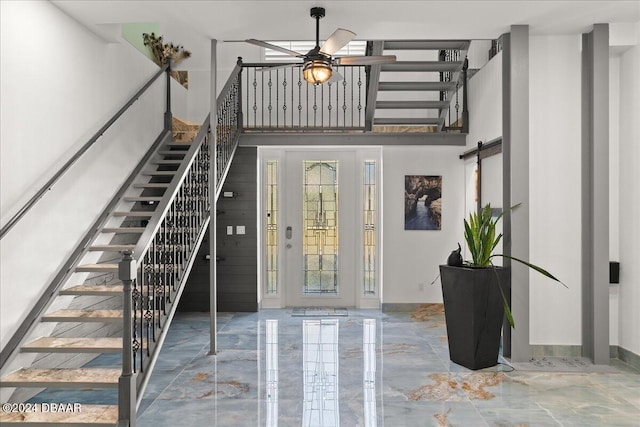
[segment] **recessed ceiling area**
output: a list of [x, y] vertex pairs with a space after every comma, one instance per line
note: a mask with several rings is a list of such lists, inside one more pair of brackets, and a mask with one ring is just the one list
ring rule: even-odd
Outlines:
[[52, 0], [53, 4], [100, 35], [100, 27], [127, 22], [156, 22], [189, 28], [204, 37], [224, 41], [254, 38], [265, 40], [308, 40], [314, 38], [314, 26], [308, 10], [315, 5], [325, 7], [327, 12], [321, 26], [329, 31], [338, 28], [348, 28], [356, 33], [359, 40], [395, 39], [493, 39], [508, 31], [511, 25], [528, 24], [532, 35], [551, 34], [577, 34], [588, 31], [593, 23], [619, 23], [640, 21], [640, 1], [527, 1], [523, 0], [503, 1], [484, 1], [478, 0], [456, 1], [308, 1], [291, 0], [271, 1], [212, 1], [194, 0], [172, 1], [138, 0], [123, 1], [99, 0]]

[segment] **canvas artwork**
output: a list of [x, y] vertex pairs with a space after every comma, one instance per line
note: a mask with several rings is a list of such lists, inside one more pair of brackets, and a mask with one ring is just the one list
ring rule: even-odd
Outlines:
[[441, 230], [442, 193], [442, 176], [420, 175], [405, 175], [404, 208], [404, 230]]

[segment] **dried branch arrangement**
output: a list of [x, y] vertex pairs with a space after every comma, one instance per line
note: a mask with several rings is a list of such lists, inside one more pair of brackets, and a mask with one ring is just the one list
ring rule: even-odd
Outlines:
[[172, 43], [163, 43], [163, 36], [157, 36], [153, 33], [149, 34], [147, 33], [143, 33], [143, 39], [144, 45], [149, 47], [154, 57], [155, 62], [160, 66], [163, 66], [168, 58], [172, 58], [172, 66], [191, 56], [190, 52], [186, 50], [180, 45], [175, 45]]

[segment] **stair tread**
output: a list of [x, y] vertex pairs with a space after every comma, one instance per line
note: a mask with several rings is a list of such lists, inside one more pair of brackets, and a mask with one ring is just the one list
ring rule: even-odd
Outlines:
[[67, 288], [60, 291], [60, 295], [120, 295], [123, 291], [123, 286], [120, 284], [116, 285], [78, 285]]
[[167, 165], [178, 165], [182, 163], [184, 161], [182, 160], [156, 160], [151, 162], [152, 164]]
[[171, 176], [175, 175], [176, 171], [145, 171], [147, 172], [143, 172], [143, 175], [152, 176]]
[[376, 109], [440, 109], [448, 107], [448, 102], [444, 101], [376, 101]]
[[133, 245], [94, 245], [90, 247], [89, 246], [89, 251], [112, 251], [119, 252], [128, 250], [132, 250], [134, 249], [136, 245], [131, 244]]
[[378, 90], [383, 91], [445, 91], [454, 89], [456, 85], [455, 82], [423, 82], [417, 81], [413, 82], [411, 81], [386, 81], [384, 82], [379, 82], [378, 86]]
[[381, 66], [381, 71], [405, 71], [414, 72], [412, 71], [431, 72], [456, 71], [462, 68], [463, 61], [396, 61], [398, 62], [383, 64]]
[[439, 122], [439, 118], [374, 118], [374, 125], [437, 125]]
[[109, 352], [118, 352], [122, 350], [122, 338], [114, 337], [94, 337], [90, 338], [82, 337], [75, 338], [63, 337], [41, 337], [21, 347], [21, 351], [26, 352], [46, 352], [54, 350], [79, 350], [79, 352], [98, 352], [102, 353]]
[[111, 214], [114, 216], [121, 216], [142, 217], [150, 217], [155, 213], [152, 211], [129, 211], [131, 212], [123, 211], [116, 211]]
[[90, 424], [96, 426], [114, 426], [118, 421], [118, 405], [106, 405], [82, 404], [81, 409], [72, 411], [44, 412], [0, 412], [0, 424], [8, 426], [15, 424], [22, 425], [22, 424], [42, 426], [59, 425], [64, 426], [68, 426], [84, 424]]
[[157, 152], [160, 155], [167, 155], [171, 156], [176, 155], [180, 155], [184, 156], [186, 154], [187, 150], [162, 150]]
[[2, 378], [2, 386], [7, 387], [18, 387], [22, 386], [39, 387], [50, 385], [73, 387], [81, 386], [116, 387], [121, 373], [121, 369], [102, 368], [87, 368], [65, 369], [60, 368], [48, 369], [41, 369], [29, 368], [16, 371]]
[[134, 183], [133, 186], [135, 188], [168, 188], [170, 184], [171, 183]]
[[63, 309], [44, 315], [42, 318], [43, 321], [52, 321], [56, 322], [60, 321], [71, 322], [84, 322], [88, 321], [101, 322], [121, 322], [123, 314], [122, 310], [93, 310]]
[[76, 272], [118, 272], [118, 264], [104, 263], [102, 264], [85, 264], [77, 266], [75, 269]]
[[126, 201], [158, 201], [162, 200], [162, 196], [127, 196], [123, 198]]
[[107, 227], [102, 229], [102, 232], [107, 233], [142, 233], [145, 231], [145, 227]]
[[384, 50], [446, 50], [467, 49], [470, 43], [469, 40], [393, 40], [384, 42]]

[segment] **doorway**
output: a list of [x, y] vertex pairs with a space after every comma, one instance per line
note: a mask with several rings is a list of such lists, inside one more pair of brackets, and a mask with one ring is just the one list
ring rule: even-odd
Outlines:
[[379, 261], [379, 232], [376, 221], [379, 210], [379, 186], [371, 185], [377, 183], [380, 149], [292, 149], [262, 149], [261, 154], [262, 180], [263, 229], [262, 307], [357, 307], [378, 308], [380, 304], [379, 279], [377, 272]]

